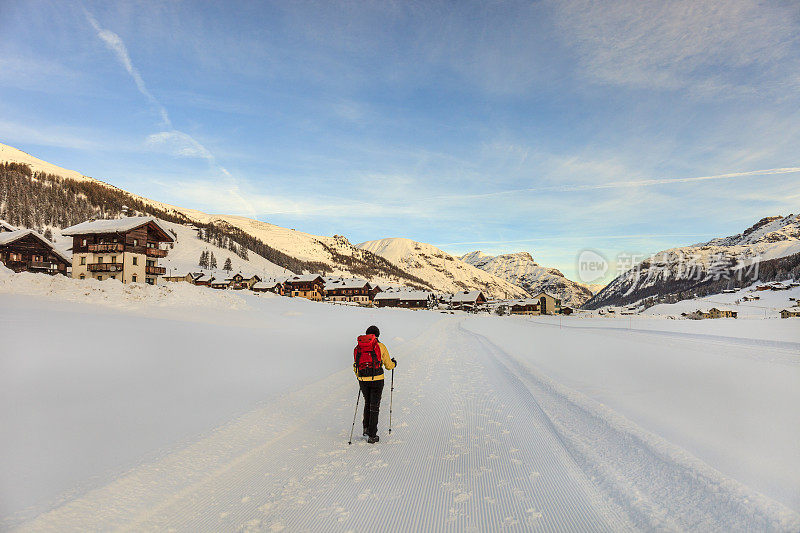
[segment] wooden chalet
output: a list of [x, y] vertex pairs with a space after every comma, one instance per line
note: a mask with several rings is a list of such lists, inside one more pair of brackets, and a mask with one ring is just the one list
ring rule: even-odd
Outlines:
[[167, 282], [186, 282], [194, 285], [203, 286], [209, 286], [211, 281], [214, 279], [211, 275], [200, 272], [189, 272], [189, 273], [182, 275], [164, 276], [162, 279]]
[[294, 276], [284, 280], [284, 295], [291, 297], [301, 297], [316, 301], [320, 301], [323, 299], [325, 282], [321, 275], [309, 274], [307, 275]]
[[166, 273], [166, 269], [158, 265], [159, 259], [167, 255], [167, 250], [160, 247], [161, 243], [171, 243], [175, 241], [154, 217], [127, 217], [119, 219], [89, 221], [64, 229], [61, 234], [73, 237], [72, 277], [80, 279], [93, 278], [98, 280], [109, 279], [118, 279], [124, 283], [141, 282], [153, 285]]
[[382, 292], [376, 295], [375, 300], [375, 304], [379, 307], [396, 307], [412, 309], [427, 309], [433, 300], [433, 294], [428, 291], [411, 290], [411, 291]]
[[330, 278], [325, 281], [324, 291], [326, 300], [337, 302], [351, 302], [363, 305], [368, 305], [372, 300], [372, 288], [369, 282], [364, 280], [337, 278]]
[[785, 319], [787, 318], [800, 317], [800, 306], [796, 306], [789, 308], [781, 310], [781, 318]]
[[231, 283], [229, 279], [225, 279], [219, 278], [221, 279], [215, 279], [210, 282], [209, 286], [213, 289], [228, 289]]
[[463, 291], [454, 294], [450, 300], [451, 307], [454, 309], [469, 310], [476, 310], [481, 305], [486, 305], [487, 300], [482, 291], [477, 290], [475, 291]]
[[256, 275], [246, 274], [240, 272], [228, 279], [231, 289], [238, 290], [251, 289], [257, 283], [261, 281], [260, 277]]
[[540, 302], [538, 299], [530, 298], [525, 298], [523, 299], [513, 300], [509, 302], [509, 310], [511, 314], [520, 315], [536, 315], [540, 314]]
[[27, 271], [51, 274], [62, 274], [66, 275], [71, 262], [69, 257], [56, 249], [53, 243], [33, 230], [18, 230], [4, 231], [0, 234], [0, 261], [8, 268], [15, 272]]
[[251, 290], [255, 292], [270, 292], [279, 295], [283, 295], [283, 283], [275, 280], [271, 280], [269, 281], [261, 281], [256, 283], [252, 286]]

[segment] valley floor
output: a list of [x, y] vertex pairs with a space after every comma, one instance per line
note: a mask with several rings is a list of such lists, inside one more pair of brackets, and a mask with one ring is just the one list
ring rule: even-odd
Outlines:
[[[171, 300], [159, 292], [121, 297], [129, 306], [103, 300], [102, 293], [121, 289], [97, 283], [64, 301], [65, 290], [19, 289], [0, 281], [0, 426], [0, 527], [25, 531], [112, 530], [246, 531], [493, 530], [593, 531], [658, 530], [734, 531], [757, 530], [794, 531], [800, 529], [800, 459], [798, 455], [800, 383], [800, 338], [776, 321], [760, 321], [761, 333], [682, 332], [664, 319], [666, 334], [608, 329], [597, 323], [488, 317], [342, 307], [280, 298], [220, 295], [210, 302], [194, 287], [180, 288]], [[354, 336], [372, 322], [382, 327], [382, 339], [396, 358], [392, 435], [388, 435], [389, 385], [383, 394], [379, 444], [369, 446], [359, 435], [347, 445], [357, 390], [349, 365]], [[750, 340], [776, 340], [782, 343], [753, 346]], [[140, 307], [141, 299], [160, 304]]]

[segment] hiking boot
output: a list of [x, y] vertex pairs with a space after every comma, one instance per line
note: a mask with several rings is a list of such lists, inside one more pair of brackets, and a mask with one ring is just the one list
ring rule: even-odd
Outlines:
[[375, 435], [376, 436], [370, 436], [367, 441], [370, 444], [379, 442], [379, 436]]

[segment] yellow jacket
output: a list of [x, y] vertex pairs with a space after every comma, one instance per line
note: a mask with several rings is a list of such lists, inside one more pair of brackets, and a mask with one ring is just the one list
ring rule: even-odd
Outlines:
[[[380, 348], [381, 354], [381, 362], [383, 367], [388, 370], [392, 370], [395, 366], [394, 362], [391, 359], [388, 350], [384, 344], [379, 342], [378, 344]], [[358, 374], [358, 370], [356, 365], [354, 362], [353, 369], [355, 374], [360, 381], [367, 381], [384, 380], [384, 375], [382, 372], [380, 375], [359, 377]]]

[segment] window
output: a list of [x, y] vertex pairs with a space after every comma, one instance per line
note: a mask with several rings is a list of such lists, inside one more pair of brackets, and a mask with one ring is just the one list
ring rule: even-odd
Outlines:
[[138, 239], [133, 239], [133, 246], [138, 246]]
[[85, 274], [80, 274], [80, 278], [81, 280], [85, 279]]
[[80, 259], [80, 265], [86, 265], [86, 258], [85, 256], [81, 256]]
[[134, 256], [132, 259], [132, 264], [135, 266], [139, 265], [138, 264], [138, 257]]
[[102, 264], [103, 262], [103, 258], [102, 256], [98, 256], [97, 261], [97, 262]]
[[87, 246], [87, 239], [83, 239], [82, 242], [82, 246], [85, 247]]
[[137, 282], [137, 275], [133, 274], [131, 279], [133, 283]]
[[113, 263], [116, 263], [116, 256], [111, 256], [111, 261], [109, 262]]

